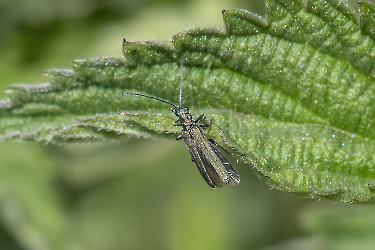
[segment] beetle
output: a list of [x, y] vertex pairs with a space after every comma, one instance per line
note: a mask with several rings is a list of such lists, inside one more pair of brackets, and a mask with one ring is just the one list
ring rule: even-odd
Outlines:
[[203, 129], [211, 125], [207, 124], [198, 124], [206, 119], [203, 113], [195, 120], [187, 107], [182, 107], [182, 94], [183, 72], [182, 59], [181, 62], [181, 66], [182, 70], [181, 77], [179, 99], [179, 105], [177, 106], [169, 102], [162, 99], [142, 94], [134, 93], [125, 93], [125, 95], [132, 95], [150, 98], [167, 104], [172, 106], [171, 111], [179, 118], [173, 125], [182, 127], [181, 133], [175, 140], [179, 140], [183, 139], [191, 155], [191, 159], [196, 165], [200, 173], [209, 186], [213, 188], [222, 187], [222, 185], [233, 186], [239, 185], [240, 177], [233, 165], [227, 160], [219, 150], [217, 144], [214, 140], [207, 138], [207, 137]]

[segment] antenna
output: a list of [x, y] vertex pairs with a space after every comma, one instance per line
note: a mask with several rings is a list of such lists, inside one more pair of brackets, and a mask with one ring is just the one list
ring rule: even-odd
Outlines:
[[150, 98], [155, 100], [163, 102], [172, 106], [176, 108], [177, 107], [173, 104], [167, 101], [154, 97], [142, 94], [134, 93], [124, 93], [120, 95], [132, 95], [137, 96]]
[[183, 64], [183, 60], [182, 56], [180, 60], [181, 66], [181, 78], [180, 85], [179, 100], [179, 107], [181, 107], [182, 103], [182, 89], [183, 79], [184, 69]]
[[[123, 93], [120, 95], [132, 95], [136, 96], [145, 97], [159, 101], [160, 101], [169, 105], [174, 106], [172, 107], [177, 108], [175, 105], [169, 102], [162, 99], [146, 95], [137, 93]], [[179, 101], [179, 105], [178, 107], [181, 107], [182, 101], [182, 90], [183, 78], [184, 70], [183, 63], [183, 59], [182, 56], [180, 60], [181, 66], [181, 79], [180, 84]]]

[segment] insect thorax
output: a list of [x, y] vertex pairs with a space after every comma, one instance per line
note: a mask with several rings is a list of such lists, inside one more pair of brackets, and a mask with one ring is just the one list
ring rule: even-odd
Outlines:
[[193, 119], [190, 113], [188, 108], [187, 107], [183, 107], [177, 106], [171, 109], [172, 111], [179, 119], [180, 124], [184, 126], [187, 126], [193, 123], [194, 123]]

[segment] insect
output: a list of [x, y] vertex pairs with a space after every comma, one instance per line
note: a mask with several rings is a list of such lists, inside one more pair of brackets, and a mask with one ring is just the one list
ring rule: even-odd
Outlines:
[[173, 125], [182, 127], [181, 133], [175, 140], [179, 140], [183, 139], [191, 155], [192, 160], [196, 165], [200, 173], [209, 186], [213, 188], [222, 187], [222, 185], [233, 186], [238, 185], [240, 181], [240, 177], [235, 168], [231, 164], [223, 155], [219, 150], [218, 146], [214, 140], [207, 138], [203, 128], [210, 126], [209, 124], [204, 124], [200, 125], [198, 124], [206, 119], [203, 113], [195, 119], [193, 117], [190, 113], [189, 108], [181, 106], [182, 95], [182, 86], [183, 76], [180, 85], [180, 96], [179, 105], [177, 106], [167, 101], [155, 97], [134, 93], [125, 93], [125, 95], [132, 95], [150, 98], [159, 101], [163, 102], [172, 106], [171, 111], [179, 118]]

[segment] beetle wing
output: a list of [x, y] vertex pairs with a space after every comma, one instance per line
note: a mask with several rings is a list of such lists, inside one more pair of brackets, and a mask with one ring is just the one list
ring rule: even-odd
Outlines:
[[208, 163], [204, 156], [205, 154], [202, 149], [201, 140], [198, 139], [193, 136], [187, 131], [183, 131], [182, 134], [183, 137], [186, 145], [191, 155], [192, 160], [196, 165], [200, 173], [209, 186], [214, 187], [212, 188], [221, 187], [220, 183], [214, 181], [210, 176], [209, 172], [215, 171], [213, 170], [215, 169], [208, 170], [213, 167]]
[[197, 126], [193, 126], [188, 129], [183, 130], [181, 136], [183, 137], [186, 144], [192, 157], [193, 163], [194, 161], [200, 173], [207, 183], [210, 186], [214, 188], [217, 187], [222, 187], [222, 184], [232, 186], [239, 184], [239, 176], [234, 168], [230, 163], [221, 153], [212, 142], [207, 139], [203, 130], [202, 130]]
[[234, 186], [238, 185], [240, 182], [240, 177], [237, 171], [229, 161], [230, 160], [227, 160], [219, 150], [216, 145], [209, 140], [208, 141], [209, 143], [216, 154], [225, 168], [228, 175], [227, 181], [225, 184], [225, 185]]

